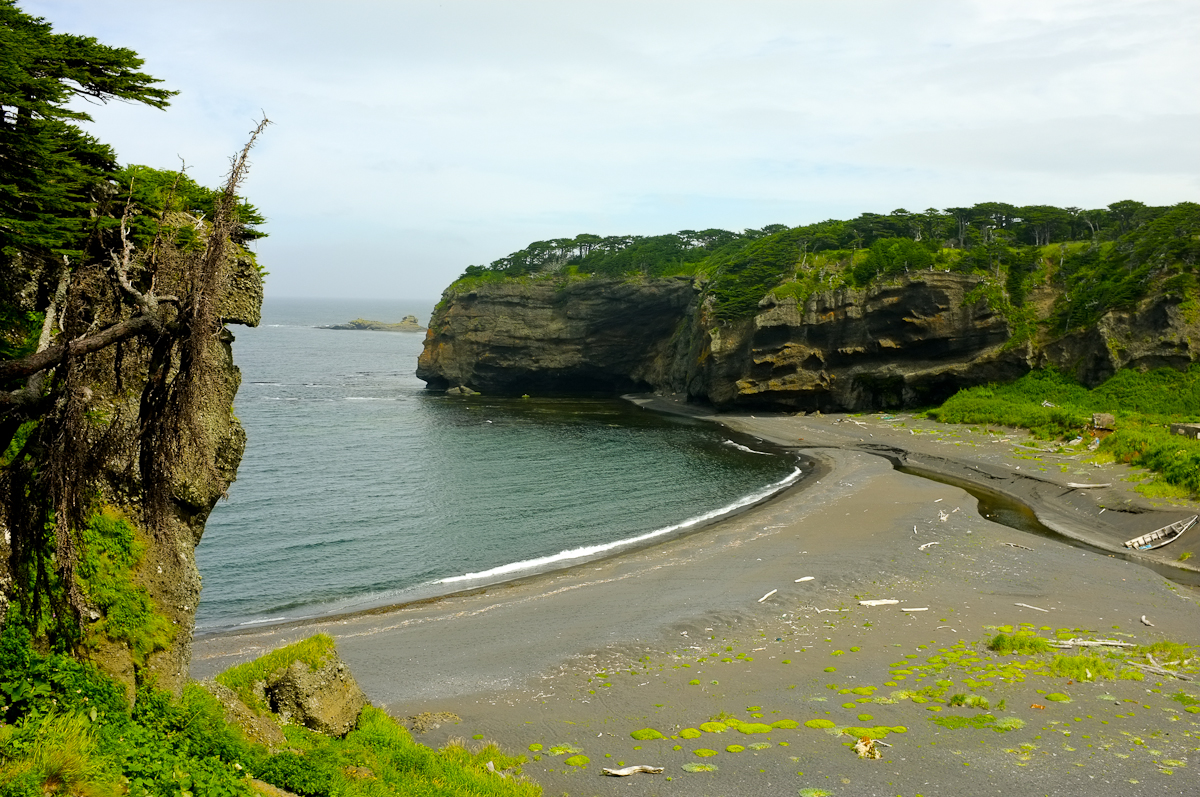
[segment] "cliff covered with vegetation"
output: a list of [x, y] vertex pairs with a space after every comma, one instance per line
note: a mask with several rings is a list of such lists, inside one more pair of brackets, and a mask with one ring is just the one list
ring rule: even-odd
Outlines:
[[54, 33], [48, 24], [0, 1], [0, 81], [0, 403], [0, 624], [24, 627], [34, 648], [92, 661], [119, 682], [130, 700], [139, 684], [153, 683], [178, 695], [187, 675], [191, 633], [201, 585], [193, 556], [207, 516], [235, 476], [246, 438], [231, 409], [240, 376], [232, 362], [228, 324], [258, 324], [263, 276], [247, 244], [260, 236], [261, 215], [237, 195], [258, 126], [220, 190], [202, 187], [185, 174], [118, 164], [112, 150], [76, 126], [88, 118], [69, 103], [79, 96], [102, 102], [117, 99], [165, 107], [174, 93], [158, 88], [133, 51], [108, 47], [90, 38]]
[[[689, 231], [654, 237], [585, 235], [537, 243], [486, 266], [471, 266], [446, 292], [434, 314], [417, 373], [434, 388], [459, 386], [500, 393], [659, 390], [720, 406], [812, 410], [884, 408], [938, 403], [963, 386], [1010, 381], [1033, 369], [1052, 365], [1083, 384], [1096, 385], [1125, 367], [1184, 367], [1200, 358], [1199, 205], [1190, 202], [1163, 208], [1125, 200], [1097, 210], [983, 203], [970, 208], [872, 214], [792, 228], [780, 224], [738, 233], [720, 230]], [[643, 303], [668, 292], [672, 301]]]

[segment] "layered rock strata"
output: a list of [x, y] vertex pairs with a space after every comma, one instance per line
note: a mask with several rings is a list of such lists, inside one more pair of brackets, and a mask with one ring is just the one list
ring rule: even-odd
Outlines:
[[449, 288], [431, 321], [416, 374], [436, 390], [459, 387], [501, 395], [651, 391], [678, 393], [723, 409], [862, 410], [936, 403], [965, 386], [1012, 380], [1036, 366], [1056, 365], [1088, 384], [1096, 384], [1122, 367], [1185, 366], [1200, 359], [1200, 325], [1180, 311], [1177, 301], [1152, 296], [1135, 312], [1107, 313], [1096, 326], [1048, 341], [1016, 343], [1008, 319], [991, 308], [976, 276], [926, 271], [860, 290], [844, 289], [814, 295], [801, 305], [767, 295], [754, 316], [731, 323], [716, 322], [706, 303], [703, 286], [687, 278], [641, 280], [513, 280], [481, 283], [465, 290]]

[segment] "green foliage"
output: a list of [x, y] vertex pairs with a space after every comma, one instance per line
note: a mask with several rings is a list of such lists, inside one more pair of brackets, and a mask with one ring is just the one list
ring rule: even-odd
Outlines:
[[988, 642], [988, 648], [995, 652], [1003, 654], [1019, 654], [1032, 655], [1045, 652], [1051, 649], [1048, 640], [1035, 635], [1020, 633], [1013, 635], [1001, 633]]
[[601, 236], [590, 234], [538, 242], [484, 266], [469, 266], [453, 289], [467, 287], [464, 281], [489, 276], [512, 278], [569, 273], [613, 277], [704, 276], [715, 317], [724, 322], [752, 315], [768, 291], [782, 301], [793, 297], [801, 304], [815, 292], [847, 285], [863, 288], [876, 279], [935, 268], [985, 276], [990, 305], [1008, 319], [1018, 343], [1034, 336], [1039, 319], [1031, 312], [1022, 312], [1032, 286], [1044, 284], [1050, 272], [1063, 295], [1050, 324], [1059, 332], [1088, 323], [1111, 308], [1128, 306], [1153, 286], [1181, 299], [1185, 310], [1199, 317], [1197, 258], [1197, 205], [1185, 202], [1170, 208], [1153, 208], [1128, 200], [1097, 210], [1061, 209], [1043, 205], [1020, 207], [991, 201], [968, 208], [929, 209], [917, 214], [900, 208], [887, 215], [865, 213], [849, 221], [830, 220], [794, 228], [779, 224], [736, 232], [714, 229], [650, 236]]
[[914, 270], [925, 270], [933, 264], [933, 253], [928, 246], [923, 245], [908, 238], [893, 237], [880, 239], [871, 244], [865, 258], [855, 263], [850, 272], [853, 284], [857, 286], [864, 286], [877, 276], [892, 276], [907, 273]]
[[[115, 201], [123, 203], [130, 200], [137, 211], [130, 223], [130, 238], [140, 249], [147, 249], [157, 235], [166, 234], [173, 236], [175, 245], [186, 251], [202, 246], [194, 219], [214, 218], [216, 205], [223, 192], [201, 186], [185, 174], [175, 171], [161, 170], [139, 165], [129, 165], [112, 174], [117, 190]], [[266, 222], [255, 206], [242, 199], [235, 207], [236, 224], [230, 237], [239, 246], [267, 235], [256, 227]], [[190, 219], [172, 221], [171, 214], [188, 214]], [[116, 225], [116, 219], [108, 219], [107, 226]]]
[[1117, 678], [1117, 668], [1113, 661], [1088, 655], [1066, 656], [1055, 656], [1050, 665], [1050, 669], [1053, 674], [1081, 682], [1093, 681], [1099, 678]]
[[[247, 742], [236, 729], [225, 723], [222, 704], [196, 684], [186, 686], [179, 701], [151, 688], [140, 689], [133, 713], [128, 713], [122, 689], [91, 665], [58, 655], [43, 655], [33, 651], [25, 625], [10, 620], [0, 633], [0, 698], [8, 705], [0, 729], [0, 797], [40, 797], [51, 792], [98, 797], [127, 794], [131, 797], [246, 797], [252, 793], [245, 776], [249, 774], [308, 797], [383, 797], [387, 795], [426, 795], [442, 797], [537, 797], [540, 788], [520, 778], [500, 779], [486, 768], [490, 760], [498, 770], [518, 769], [524, 758], [508, 756], [491, 744], [474, 751], [455, 741], [438, 752], [414, 742], [407, 730], [378, 709], [365, 708], [356, 729], [342, 739], [333, 739], [301, 728], [287, 727], [289, 750], [275, 754]], [[300, 652], [311, 657], [320, 644]]]
[[1055, 311], [1053, 322], [1055, 329], [1063, 332], [1090, 325], [1110, 309], [1131, 308], [1144, 296], [1155, 278], [1166, 278], [1172, 292], [1182, 291], [1195, 283], [1195, 272], [1200, 254], [1200, 204], [1185, 202], [1171, 208], [1146, 209], [1143, 223], [1126, 232], [1109, 245], [1095, 245], [1083, 252], [1066, 255], [1054, 278], [1065, 291]]
[[85, 595], [102, 613], [101, 619], [86, 628], [86, 641], [94, 647], [102, 637], [127, 644], [139, 666], [145, 664], [146, 656], [155, 651], [166, 648], [174, 639], [173, 626], [167, 618], [156, 612], [154, 604], [146, 590], [133, 582], [133, 572], [143, 557], [146, 544], [138, 540], [135, 528], [115, 510], [107, 508], [93, 515], [81, 533], [80, 558], [75, 574]]
[[117, 98], [163, 108], [174, 93], [153, 86], [160, 81], [138, 71], [143, 61], [131, 50], [106, 46], [89, 37], [53, 33], [49, 23], [20, 11], [13, 0], [0, 0], [0, 163], [4, 163], [4, 178], [0, 183], [0, 249], [9, 255], [16, 251], [77, 252], [95, 201], [93, 189], [116, 167], [113, 150], [79, 129], [74, 123], [91, 120], [87, 114], [72, 107], [71, 101], [80, 97], [102, 102]]
[[1001, 386], [991, 385], [961, 390], [940, 407], [929, 411], [929, 416], [946, 423], [995, 424], [1025, 428], [1042, 438], [1051, 439], [1085, 432], [1092, 413], [1109, 412], [1118, 418], [1118, 429], [1103, 440], [1099, 452], [1159, 474], [1162, 481], [1195, 494], [1200, 493], [1200, 442], [1172, 434], [1163, 426], [1169, 422], [1200, 418], [1200, 365], [1192, 365], [1186, 372], [1165, 368], [1142, 373], [1127, 368], [1091, 391], [1051, 369], [1033, 371], [1014, 382]]
[[325, 634], [317, 634], [311, 637], [273, 651], [257, 659], [231, 668], [219, 674], [215, 680], [236, 692], [241, 700], [249, 706], [264, 711], [268, 709], [254, 693], [255, 684], [266, 681], [271, 675], [285, 671], [296, 661], [305, 662], [313, 672], [323, 666], [335, 649], [334, 639]]

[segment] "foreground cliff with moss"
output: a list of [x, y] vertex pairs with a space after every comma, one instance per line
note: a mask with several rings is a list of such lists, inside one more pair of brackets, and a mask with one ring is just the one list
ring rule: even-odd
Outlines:
[[792, 228], [777, 225], [741, 233], [711, 230], [645, 238], [587, 236], [538, 243], [484, 267], [475, 265], [447, 289], [431, 320], [417, 374], [435, 389], [458, 387], [501, 394], [654, 391], [675, 393], [725, 409], [855, 410], [938, 404], [963, 387], [1013, 380], [1032, 370], [1052, 366], [1085, 385], [1097, 385], [1123, 368], [1185, 367], [1200, 359], [1200, 290], [1196, 275], [1200, 244], [1200, 206], [1190, 202], [1160, 209], [1122, 201], [1096, 211], [987, 204], [916, 214], [904, 211]]

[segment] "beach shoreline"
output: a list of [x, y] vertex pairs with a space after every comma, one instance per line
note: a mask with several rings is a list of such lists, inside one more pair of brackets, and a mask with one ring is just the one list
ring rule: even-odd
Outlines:
[[[1041, 627], [1113, 634], [1140, 644], [1163, 639], [1197, 643], [1200, 613], [1196, 597], [1140, 565], [993, 523], [977, 514], [975, 500], [958, 487], [903, 473], [861, 443], [890, 446], [926, 423], [885, 430], [881, 418], [716, 416], [725, 426], [807, 454], [829, 468], [822, 477], [694, 533], [605, 559], [424, 603], [340, 618], [196, 639], [191, 674], [200, 678], [314, 632], [329, 633], [371, 699], [402, 719], [426, 711], [451, 711], [462, 719], [417, 737], [434, 746], [453, 736], [486, 736], [513, 750], [535, 745], [579, 747], [592, 763], [583, 770], [546, 753], [525, 767], [552, 794], [751, 794], [811, 787], [837, 794], [984, 794], [997, 789], [965, 787], [964, 773], [1004, 772], [1008, 793], [1131, 794], [1186, 793], [1185, 770], [1160, 763], [1197, 755], [1197, 714], [1172, 710], [1169, 685], [1126, 681], [1070, 686], [1061, 678], [1044, 686], [1077, 692], [1086, 709], [1028, 708], [1042, 700], [1030, 684], [990, 683], [976, 688], [1004, 700], [1023, 731], [949, 730], [931, 722], [925, 707], [906, 702], [867, 705], [873, 720], [907, 728], [881, 762], [860, 762], [838, 738], [807, 728], [770, 733], [754, 750], [740, 734], [639, 743], [629, 733], [654, 726], [670, 737], [723, 712], [800, 721], [826, 718], [840, 726], [859, 722], [826, 687], [886, 689], [908, 677], [927, 688], [938, 650], [974, 652], [995, 627], [1025, 622]], [[985, 468], [1058, 467], [1054, 462], [1009, 458], [1015, 447], [981, 442], [954, 428], [939, 442], [923, 431], [923, 456], [968, 448]], [[597, 774], [610, 760], [668, 766], [666, 776], [605, 779]], [[715, 749], [719, 772], [692, 775], [680, 769], [702, 744]], [[1120, 466], [1071, 465], [1117, 485]], [[902, 655], [920, 658], [912, 675], [896, 675], [888, 662]], [[1093, 522], [1098, 505], [1083, 503], [1055, 510]], [[959, 687], [983, 675], [941, 672]], [[1119, 733], [1165, 740], [1144, 749]], [[866, 598], [900, 600], [895, 606], [861, 607]], [[1063, 728], [1101, 742], [1073, 743]], [[1126, 713], [1129, 699], [1148, 706]]]

